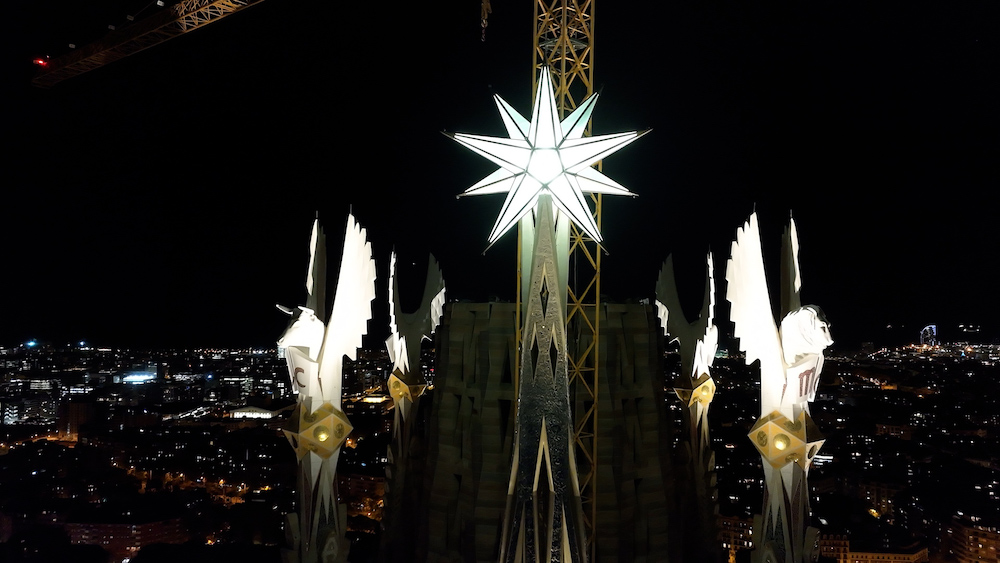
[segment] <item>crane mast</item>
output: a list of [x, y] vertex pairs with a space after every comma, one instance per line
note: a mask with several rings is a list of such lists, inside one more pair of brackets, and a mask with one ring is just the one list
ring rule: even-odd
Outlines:
[[32, 81], [33, 86], [48, 88], [64, 80], [103, 66], [183, 34], [205, 26], [262, 1], [258, 0], [182, 0], [164, 9], [121, 30], [114, 31], [101, 40], [65, 55], [48, 61]]
[[[570, 273], [567, 295], [567, 334], [570, 344], [568, 352], [570, 399], [573, 410], [576, 459], [588, 556], [589, 561], [596, 561], [595, 523], [597, 514], [597, 478], [598, 353], [599, 349], [601, 249], [599, 244], [575, 226], [570, 225]], [[532, 91], [536, 91], [540, 67], [548, 66], [553, 80], [553, 89], [560, 118], [564, 118], [593, 92], [593, 48], [594, 0], [534, 0]], [[602, 195], [589, 194], [596, 225], [601, 228]], [[517, 296], [520, 301], [522, 294], [522, 276], [519, 270]], [[592, 127], [589, 123], [585, 134], [590, 135]], [[518, 268], [522, 268], [523, 261], [519, 255]], [[518, 317], [517, 325], [520, 332], [521, 321]], [[520, 316], [521, 307], [519, 303], [517, 309]]]

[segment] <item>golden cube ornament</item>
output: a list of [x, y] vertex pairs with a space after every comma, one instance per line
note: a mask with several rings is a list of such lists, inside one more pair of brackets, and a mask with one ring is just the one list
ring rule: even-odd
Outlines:
[[805, 411], [800, 412], [798, 417], [794, 420], [789, 419], [778, 411], [774, 411], [759, 419], [748, 434], [748, 436], [761, 455], [772, 467], [780, 468], [790, 463], [796, 463], [805, 471], [809, 465], [825, 441], [817, 426]]

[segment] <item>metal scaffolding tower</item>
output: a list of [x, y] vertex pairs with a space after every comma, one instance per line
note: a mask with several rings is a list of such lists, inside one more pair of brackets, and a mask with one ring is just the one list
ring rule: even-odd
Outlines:
[[34, 86], [48, 88], [64, 80], [103, 66], [185, 33], [192, 31], [262, 1], [258, 0], [182, 0], [149, 17], [136, 22], [120, 30], [115, 30], [99, 41], [48, 61], [32, 82]]

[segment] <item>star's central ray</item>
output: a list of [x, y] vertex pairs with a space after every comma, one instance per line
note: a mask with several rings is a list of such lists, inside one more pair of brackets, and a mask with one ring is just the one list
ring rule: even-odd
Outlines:
[[635, 196], [630, 191], [591, 166], [649, 131], [582, 137], [599, 95], [594, 93], [564, 120], [559, 120], [548, 67], [543, 66], [530, 122], [498, 96], [494, 97], [510, 138], [503, 138], [463, 134], [447, 134], [452, 138], [501, 167], [460, 195], [476, 195], [506, 193], [507, 197], [488, 239], [491, 245], [534, 208], [541, 193], [550, 193], [554, 205], [596, 242], [603, 240], [583, 193], [594, 193]]

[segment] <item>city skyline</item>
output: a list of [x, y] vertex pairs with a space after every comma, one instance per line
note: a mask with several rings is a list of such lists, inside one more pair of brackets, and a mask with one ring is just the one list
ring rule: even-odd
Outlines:
[[[168, 509], [184, 498], [191, 518], [204, 524], [186, 526], [192, 540], [189, 550], [236, 548], [258, 535], [275, 561], [281, 540], [280, 515], [292, 509], [294, 456], [278, 429], [290, 415], [292, 383], [278, 354], [256, 352], [137, 354], [115, 351], [48, 351], [20, 349], [4, 355], [3, 430], [7, 439], [0, 442], [4, 486], [1, 518], [14, 519], [16, 536], [0, 531], [0, 552], [17, 553], [20, 539], [37, 543], [54, 521], [63, 522], [72, 544], [100, 544], [91, 528], [89, 539], [73, 531], [91, 520], [67, 507], [99, 505], [100, 510], [82, 512], [106, 517], [133, 507], [133, 524], [177, 515]], [[995, 554], [997, 533], [996, 398], [998, 345], [972, 350], [954, 346], [931, 349], [912, 347], [851, 358], [831, 356], [812, 411], [828, 439], [816, 459], [814, 523], [822, 529], [821, 547], [856, 552], [906, 552], [938, 562], [952, 550], [965, 554], [959, 561], [974, 561], [977, 554]], [[393, 417], [386, 377], [393, 363], [384, 349], [374, 354], [362, 353], [344, 376], [345, 409], [356, 429], [343, 453], [341, 493], [349, 499], [357, 549], [350, 553], [374, 560], [378, 520], [391, 514], [378, 500], [385, 494], [386, 449]], [[737, 358], [718, 358], [712, 370], [719, 375], [710, 422], [716, 460], [723, 551], [749, 549], [750, 516], [760, 508], [761, 481], [758, 453], [745, 434], [756, 417], [756, 368]], [[156, 379], [128, 385], [129, 367], [144, 359], [158, 364]], [[451, 399], [445, 370], [435, 370], [435, 396]], [[666, 443], [676, 449], [688, 436], [677, 420]], [[681, 373], [675, 353], [664, 364], [666, 379]], [[136, 549], [149, 541], [133, 531], [122, 540]], [[34, 500], [35, 512], [12, 510], [25, 495]], [[674, 417], [686, 415], [672, 394], [665, 398]], [[198, 513], [209, 507], [223, 520], [204, 521]], [[85, 470], [63, 474], [59, 468], [69, 463]], [[72, 546], [49, 541], [45, 548], [58, 551]], [[970, 398], [969, 386], [984, 390]], [[51, 560], [84, 560], [66, 555]], [[95, 480], [94, 468], [106, 476]]]
[[[46, 90], [30, 88], [30, 59], [74, 40], [103, 15], [72, 13], [58, 3], [16, 8], [23, 27], [6, 41], [7, 90], [14, 93], [3, 115], [18, 146], [0, 223], [6, 254], [1, 341], [86, 339], [106, 345], [270, 345], [287, 321], [272, 304], [297, 302], [304, 296], [296, 275], [307, 261], [281, 257], [279, 248], [296, 248], [317, 213], [331, 232], [338, 232], [350, 208], [370, 233], [380, 280], [370, 345], [388, 333], [385, 283], [390, 250], [417, 267], [409, 281], [419, 287], [428, 251], [438, 257], [452, 299], [514, 298], [513, 234], [482, 254], [502, 196], [455, 199], [456, 195], [493, 169], [438, 133], [504, 133], [489, 96], [497, 92], [521, 113], [530, 110], [530, 10], [525, 6], [496, 5], [482, 42], [476, 4], [452, 2], [426, 7], [420, 16], [373, 18], [350, 7], [315, 6], [315, 17], [303, 18], [275, 2], [264, 2], [217, 24]], [[682, 297], [701, 294], [704, 252], [711, 249], [720, 268], [737, 227], [756, 209], [765, 248], [775, 246], [790, 211], [799, 225], [807, 303], [821, 303], [829, 316], [835, 347], [879, 339], [876, 329], [903, 323], [914, 341], [924, 324], [938, 324], [942, 340], [959, 340], [950, 329], [959, 322], [981, 323], [987, 340], [1000, 309], [987, 268], [998, 237], [989, 229], [995, 202], [998, 115], [997, 40], [988, 27], [999, 9], [987, 3], [964, 4], [942, 18], [932, 4], [910, 5], [906, 13], [859, 3], [790, 9], [676, 4], [625, 8], [602, 4], [595, 73], [603, 94], [595, 134], [652, 127], [652, 133], [607, 161], [605, 171], [639, 196], [606, 201], [602, 231], [608, 239], [602, 286], [611, 300], [652, 298], [657, 271], [672, 252]], [[732, 333], [727, 306], [717, 315], [721, 333]], [[779, 258], [765, 251], [766, 268], [775, 270]]]

